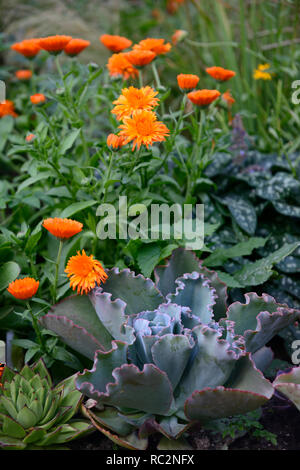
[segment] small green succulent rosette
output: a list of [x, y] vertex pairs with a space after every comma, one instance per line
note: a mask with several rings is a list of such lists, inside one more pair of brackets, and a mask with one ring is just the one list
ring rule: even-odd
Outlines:
[[6, 366], [3, 373], [0, 391], [0, 448], [4, 450], [43, 449], [53, 448], [82, 436], [91, 431], [93, 427], [89, 421], [82, 419], [75, 419], [74, 415], [79, 411], [83, 396], [75, 387], [75, 375], [64, 380], [54, 387], [50, 376], [42, 360], [39, 360], [34, 366], [25, 365], [19, 373]]

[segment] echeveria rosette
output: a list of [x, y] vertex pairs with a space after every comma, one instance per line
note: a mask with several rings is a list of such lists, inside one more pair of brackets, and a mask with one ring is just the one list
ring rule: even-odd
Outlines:
[[254, 364], [263, 364], [271, 352], [264, 345], [280, 330], [295, 320], [300, 313], [283, 305], [278, 305], [271, 296], [252, 293], [245, 295], [245, 305], [237, 302], [228, 307], [226, 287], [219, 279], [216, 273], [205, 268], [192, 252], [177, 248], [165, 266], [158, 267], [155, 272], [156, 283], [128, 270], [107, 270], [108, 278], [103, 287], [94, 289], [87, 297], [81, 298], [73, 296], [53, 307], [51, 312], [42, 318], [43, 326], [54, 330], [69, 346], [94, 360], [92, 368], [79, 374], [76, 380], [77, 389], [90, 398], [94, 407], [83, 407], [84, 412], [100, 430], [120, 445], [140, 449], [146, 448], [148, 435], [158, 431], [171, 440], [178, 439], [195, 422], [205, 423], [211, 420], [251, 411], [263, 405], [273, 394], [273, 387]]
[[75, 387], [75, 376], [69, 377], [54, 387], [49, 374], [42, 360], [31, 366], [25, 365], [20, 372], [13, 371], [6, 366], [2, 378], [2, 386], [0, 390], [0, 449], [14, 450], [52, 448], [82, 436], [93, 429], [90, 422], [86, 420], [73, 418], [80, 408], [83, 396]]

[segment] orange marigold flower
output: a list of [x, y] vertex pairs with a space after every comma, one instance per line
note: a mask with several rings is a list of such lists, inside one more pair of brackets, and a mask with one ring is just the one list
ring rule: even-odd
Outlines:
[[11, 49], [28, 58], [32, 58], [36, 56], [40, 50], [39, 39], [38, 39], [32, 38], [34, 39], [26, 39], [20, 42], [16, 43], [11, 46]]
[[5, 364], [4, 363], [0, 363], [0, 388], [4, 386], [3, 385], [1, 382], [2, 380], [2, 376], [5, 368]]
[[5, 102], [1, 103], [0, 101], [0, 118], [1, 118], [7, 115], [10, 115], [14, 117], [17, 117], [17, 115], [15, 112], [14, 104], [13, 102], [9, 100], [5, 100]]
[[199, 106], [206, 106], [213, 102], [214, 101], [219, 97], [221, 93], [217, 90], [213, 90], [201, 89], [203, 90], [199, 90], [193, 91], [187, 94], [187, 95], [191, 102]]
[[64, 51], [67, 55], [71, 56], [75, 56], [82, 52], [82, 51], [90, 45], [90, 41], [85, 40], [81, 39], [75, 39], [77, 38], [73, 39], [72, 39], [69, 41], [64, 49]]
[[31, 133], [27, 135], [25, 140], [28, 142], [31, 142], [36, 136], [32, 133]]
[[83, 224], [77, 221], [71, 219], [63, 218], [59, 218], [49, 218], [44, 220], [42, 225], [53, 235], [61, 239], [69, 238], [82, 231]]
[[132, 149], [133, 151], [137, 145], [138, 150], [141, 145], [146, 145], [148, 149], [154, 142], [159, 142], [164, 141], [169, 132], [168, 128], [162, 122], [158, 121], [154, 112], [145, 110], [140, 110], [134, 112], [132, 117], [124, 117], [124, 123], [118, 127], [121, 129], [120, 134], [126, 138], [125, 143], [133, 141], [133, 145]]
[[18, 80], [29, 80], [32, 76], [32, 71], [27, 69], [23, 69], [25, 70], [19, 70], [15, 72], [15, 75]]
[[164, 54], [170, 51], [171, 47], [172, 47], [170, 43], [164, 43], [165, 39], [148, 38], [143, 40], [142, 40], [137, 44], [133, 46], [134, 51], [135, 50], [149, 50], [153, 52], [158, 55], [163, 54]]
[[10, 283], [7, 289], [7, 291], [15, 297], [15, 298], [23, 300], [29, 299], [35, 295], [37, 291], [39, 286], [39, 282], [34, 279], [29, 277], [26, 277], [22, 279], [18, 279]]
[[36, 105], [44, 103], [46, 100], [46, 98], [44, 94], [39, 93], [32, 95], [30, 98], [31, 102]]
[[108, 135], [107, 139], [107, 143], [108, 147], [110, 147], [116, 150], [124, 146], [125, 142], [125, 138], [122, 136], [120, 136], [112, 133]]
[[78, 250], [77, 255], [71, 257], [68, 261], [65, 271], [70, 279], [70, 286], [74, 291], [77, 287], [77, 293], [82, 295], [83, 293], [87, 293], [97, 285], [100, 285], [101, 282], [105, 282], [108, 277], [103, 268], [100, 262], [95, 259], [93, 255], [88, 256], [83, 249], [81, 254]]
[[125, 53], [117, 53], [119, 54], [114, 54], [109, 58], [107, 66], [110, 76], [114, 77], [118, 77], [122, 76], [125, 80], [129, 78], [134, 78], [138, 76], [139, 72], [128, 60]]
[[124, 37], [117, 35], [113, 35], [105, 34], [99, 37], [99, 39], [102, 44], [111, 51], [116, 53], [128, 48], [132, 45], [132, 41]]
[[180, 74], [177, 76], [177, 80], [179, 87], [183, 90], [189, 90], [194, 89], [197, 85], [200, 79], [197, 75], [191, 74]]
[[188, 34], [188, 32], [184, 30], [176, 30], [172, 36], [172, 43], [173, 45], [177, 45], [177, 43], [182, 41]]
[[211, 76], [217, 80], [222, 81], [226, 81], [230, 79], [236, 75], [237, 74], [233, 71], [225, 69], [221, 67], [213, 66], [215, 67], [206, 68], [206, 72]]
[[231, 105], [235, 103], [235, 99], [232, 96], [229, 89], [228, 91], [227, 89], [227, 91], [223, 93], [222, 98], [227, 104], [229, 106], [233, 106]]
[[138, 67], [142, 67], [148, 64], [154, 60], [156, 56], [156, 55], [153, 51], [147, 50], [133, 50], [126, 53], [125, 54], [126, 57], [131, 64]]
[[139, 89], [132, 86], [131, 87], [123, 89], [121, 94], [118, 99], [112, 102], [116, 105], [111, 112], [116, 115], [117, 119], [121, 120], [125, 117], [130, 117], [134, 111], [139, 110], [150, 110], [154, 107], [158, 105], [159, 99], [155, 96], [159, 93], [149, 86], [143, 87]]
[[40, 39], [39, 42], [40, 47], [48, 52], [56, 55], [63, 51], [72, 38], [71, 36], [63, 35], [53, 35], [55, 36], [50, 36], [43, 38]]

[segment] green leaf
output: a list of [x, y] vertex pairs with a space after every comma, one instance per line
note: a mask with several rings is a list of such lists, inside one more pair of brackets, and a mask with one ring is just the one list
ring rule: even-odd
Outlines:
[[8, 261], [10, 262], [5, 263], [2, 266], [0, 272], [0, 291], [8, 287], [9, 283], [14, 281], [18, 276], [20, 272], [20, 266], [16, 263], [12, 261]]
[[60, 215], [60, 217], [65, 218], [72, 216], [80, 211], [84, 211], [83, 210], [96, 204], [99, 201], [93, 200], [89, 200], [87, 201], [79, 202], [71, 204], [71, 205], [64, 209]]
[[161, 251], [160, 247], [156, 242], [151, 244], [143, 244], [138, 251], [137, 260], [140, 270], [145, 277], [150, 277], [155, 267], [158, 263], [160, 259], [160, 255]]
[[17, 190], [17, 193], [21, 192], [24, 189], [42, 180], [58, 176], [52, 171], [43, 171], [36, 175], [28, 178], [20, 184]]
[[219, 200], [221, 203], [227, 205], [228, 208], [233, 218], [236, 222], [240, 228], [250, 235], [254, 235], [256, 228], [257, 222], [257, 218], [255, 209], [249, 200], [237, 195], [231, 195]]
[[241, 242], [229, 248], [221, 248], [217, 249], [203, 261], [203, 266], [222, 266], [227, 259], [233, 258], [241, 256], [246, 256], [251, 254], [253, 250], [264, 246], [267, 240], [266, 238], [254, 237], [244, 242]]
[[243, 268], [238, 271], [234, 273], [234, 279], [240, 284], [245, 287], [248, 286], [252, 286], [261, 284], [265, 282], [270, 278], [273, 273], [272, 268], [274, 264], [276, 264], [289, 255], [300, 245], [300, 242], [294, 242], [296, 243], [286, 244], [282, 247], [264, 258], [253, 263], [247, 263]]
[[66, 151], [70, 149], [74, 143], [79, 134], [81, 129], [76, 129], [68, 134], [68, 136], [64, 139], [63, 140], [60, 146], [59, 151], [60, 154], [63, 155], [67, 152]]

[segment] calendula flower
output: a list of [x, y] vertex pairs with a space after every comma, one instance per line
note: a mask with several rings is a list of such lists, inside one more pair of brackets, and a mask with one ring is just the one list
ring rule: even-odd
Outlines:
[[2, 379], [2, 376], [5, 368], [5, 364], [4, 363], [0, 363], [0, 388], [4, 387], [3, 386], [2, 381], [1, 383]]
[[41, 93], [38, 93], [31, 96], [30, 95], [30, 99], [32, 103], [32, 104], [37, 105], [44, 103], [46, 100], [46, 99], [45, 95]]
[[107, 143], [108, 147], [110, 147], [115, 150], [117, 150], [125, 145], [125, 138], [122, 136], [120, 136], [112, 133], [108, 135], [107, 139]]
[[10, 283], [7, 289], [8, 292], [18, 299], [23, 300], [29, 299], [35, 295], [37, 291], [39, 286], [39, 282], [34, 279], [29, 277], [26, 277], [22, 279], [18, 279]]
[[77, 289], [77, 293], [82, 295], [83, 293], [87, 293], [97, 285], [100, 285], [101, 282], [105, 282], [108, 277], [103, 268], [100, 262], [95, 259], [93, 255], [88, 256], [83, 249], [81, 254], [78, 250], [77, 255], [71, 257], [68, 261], [65, 271], [70, 280], [70, 286], [73, 290]]
[[227, 104], [227, 105], [231, 107], [235, 102], [235, 100], [232, 96], [229, 90], [227, 90], [227, 91], [223, 93], [222, 98]]
[[32, 71], [28, 69], [23, 69], [25, 70], [19, 70], [15, 72], [15, 75], [18, 80], [29, 80], [32, 76]]
[[134, 78], [138, 76], [139, 72], [127, 59], [125, 54], [121, 52], [122, 53], [114, 54], [109, 58], [107, 66], [109, 73], [111, 77], [123, 77], [125, 80], [129, 78]]
[[197, 75], [191, 74], [180, 74], [177, 76], [177, 80], [179, 87], [183, 90], [189, 90], [194, 89], [197, 85], [200, 79]]
[[151, 62], [155, 59], [156, 55], [153, 51], [147, 50], [133, 50], [126, 53], [125, 52], [125, 56], [131, 64], [137, 67], [142, 67], [149, 64]]
[[184, 30], [176, 30], [172, 36], [172, 44], [175, 45], [176, 45], [184, 39], [188, 34], [188, 32]]
[[40, 47], [50, 53], [56, 55], [62, 52], [70, 41], [71, 41], [72, 37], [71, 36], [63, 35], [53, 35], [55, 36], [50, 36], [43, 38], [40, 39], [39, 42]]
[[56, 218], [49, 218], [44, 220], [42, 225], [53, 235], [61, 239], [66, 239], [71, 237], [80, 232], [83, 228], [83, 224], [77, 221], [70, 219], [64, 218], [60, 218], [54, 217]]
[[236, 74], [234, 71], [225, 69], [221, 67], [213, 66], [215, 67], [206, 68], [206, 72], [211, 76], [217, 80], [220, 81], [227, 81], [236, 75]]
[[169, 131], [165, 124], [157, 120], [155, 113], [151, 111], [141, 110], [134, 112], [132, 117], [125, 117], [123, 124], [118, 127], [121, 128], [120, 135], [125, 137], [125, 143], [133, 142], [132, 151], [137, 146], [138, 150], [144, 144], [147, 148], [155, 142], [160, 142], [165, 140], [165, 136], [169, 135]]
[[143, 40], [142, 40], [137, 44], [133, 46], [134, 51], [135, 50], [149, 50], [153, 52], [157, 55], [165, 54], [170, 51], [171, 47], [172, 47], [170, 43], [165, 43], [165, 39], [148, 38]]
[[104, 46], [113, 52], [117, 53], [123, 51], [123, 50], [128, 48], [132, 45], [132, 41], [124, 37], [117, 35], [113, 35], [105, 34], [101, 36], [100, 36], [99, 40]]
[[27, 135], [25, 139], [27, 142], [31, 142], [36, 136], [32, 133], [31, 133]]
[[158, 105], [159, 99], [155, 96], [159, 93], [149, 86], [143, 87], [139, 89], [132, 86], [131, 87], [123, 89], [121, 94], [118, 99], [112, 103], [116, 105], [111, 112], [116, 115], [117, 119], [121, 120], [125, 117], [130, 117], [134, 111], [141, 110], [152, 110], [152, 108]]
[[254, 70], [253, 74], [253, 78], [256, 80], [261, 80], [259, 79], [266, 80], [270, 80], [272, 79], [272, 75], [268, 72], [265, 71], [270, 68], [270, 64], [260, 64], [257, 69]]
[[77, 55], [80, 53], [90, 45], [90, 41], [84, 40], [82, 39], [72, 38], [67, 44], [64, 49], [64, 51], [67, 55], [72, 56], [72, 57]]
[[193, 91], [187, 94], [187, 96], [190, 100], [193, 103], [199, 106], [206, 106], [210, 104], [218, 98], [221, 94], [218, 90], [213, 90], [201, 89], [203, 90], [199, 90]]
[[6, 100], [2, 103], [0, 103], [0, 118], [1, 118], [7, 115], [10, 115], [14, 117], [17, 117], [17, 115], [15, 112], [14, 104], [13, 102], [9, 100]]
[[32, 58], [36, 56], [39, 52], [41, 48], [39, 44], [39, 39], [38, 39], [32, 38], [34, 39], [26, 39], [20, 42], [16, 43], [11, 46], [11, 49], [28, 58]]

